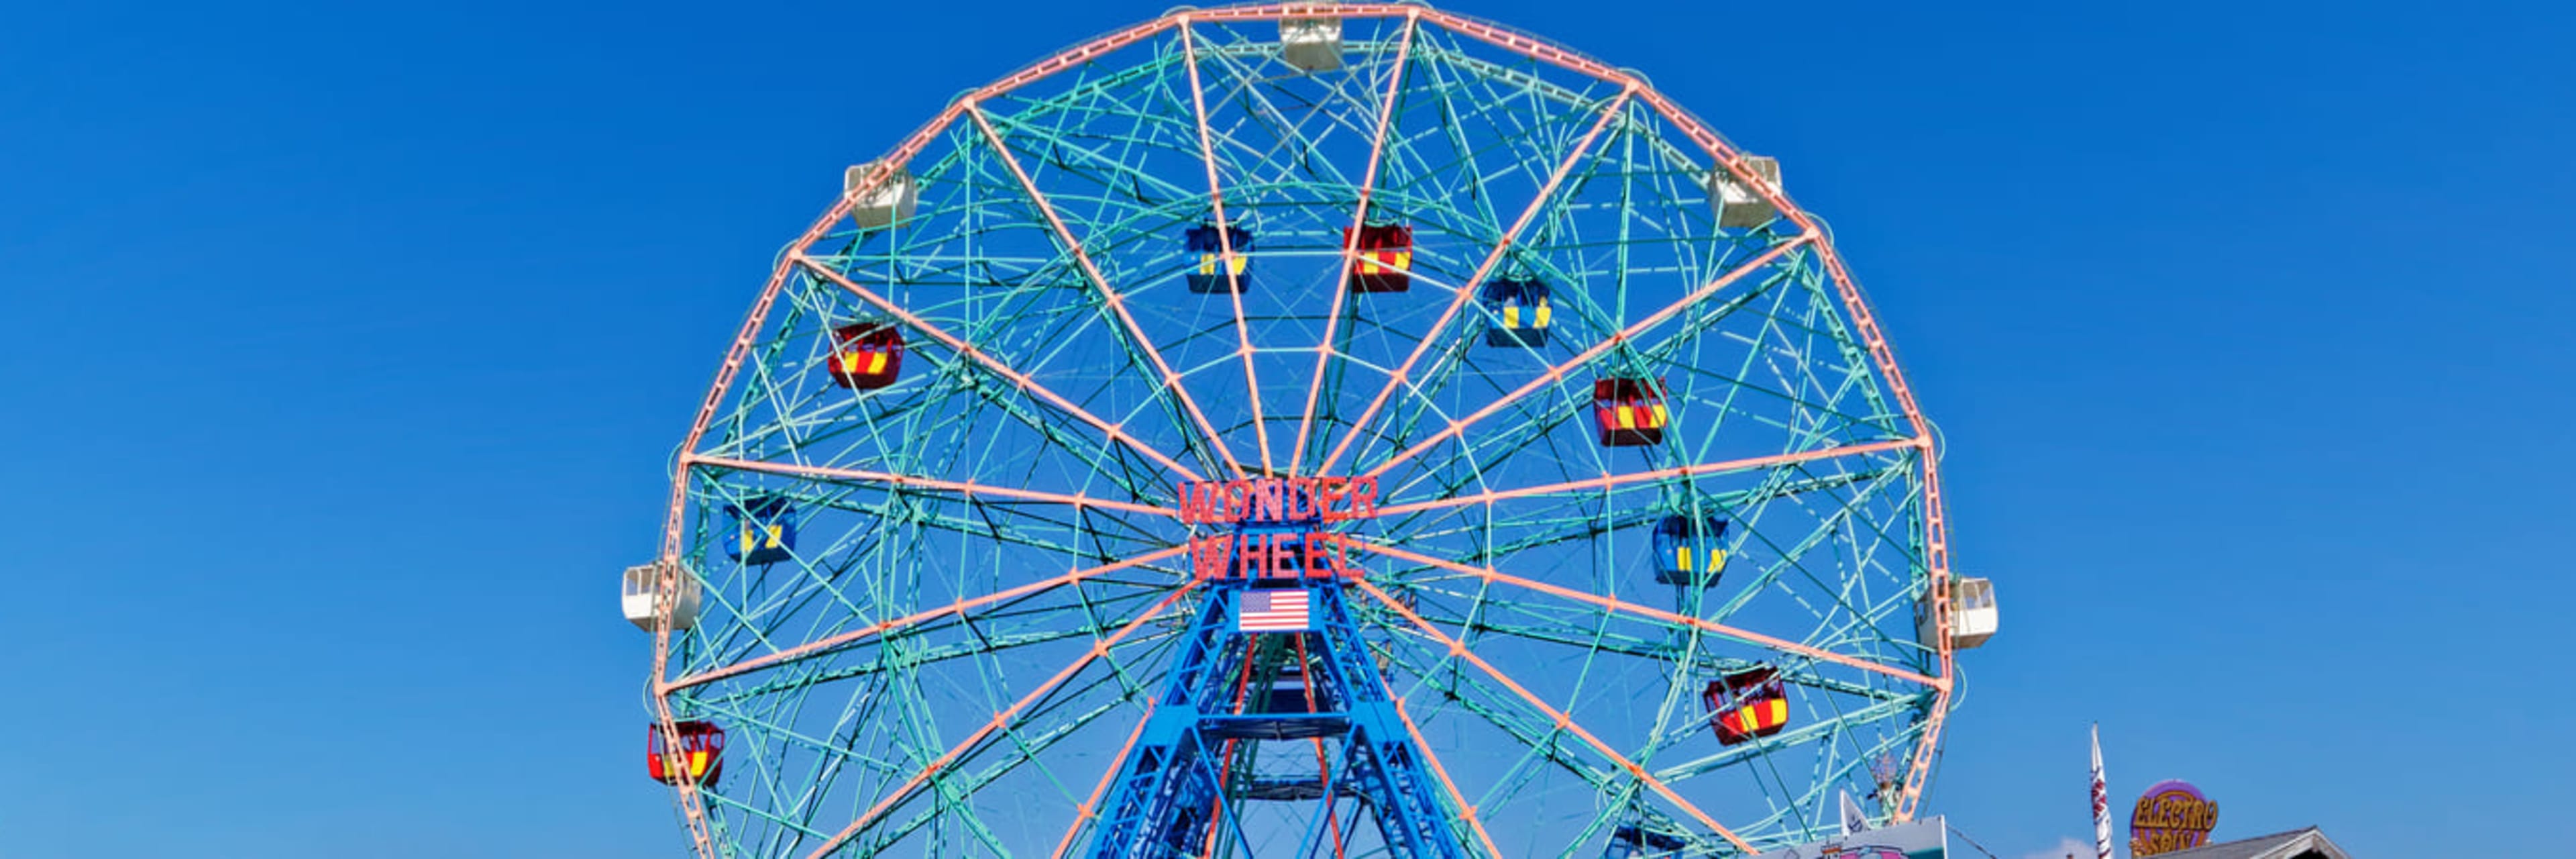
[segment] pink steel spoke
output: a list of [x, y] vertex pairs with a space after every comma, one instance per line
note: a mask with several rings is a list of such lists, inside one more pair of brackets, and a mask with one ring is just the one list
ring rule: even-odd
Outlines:
[[745, 460], [707, 456], [686, 456], [688, 462], [733, 470], [822, 479], [864, 482], [948, 492], [970, 497], [981, 496], [1069, 505], [1078, 508], [1091, 507], [1178, 518], [1179, 512], [1173, 508], [1035, 490], [1030, 490], [964, 481], [953, 481], [876, 471]]
[[1150, 339], [1126, 308], [1123, 297], [1105, 278], [1093, 262], [1085, 249], [1009, 149], [982, 111], [970, 99], [967, 103], [967, 112], [1000, 159], [1015, 177], [1030, 201], [1035, 204], [1083, 271], [1101, 293], [1104, 301], [1114, 312], [1163, 378], [1161, 382], [1176, 395], [1211, 446], [1222, 458], [1238, 479], [1246, 477], [1241, 464], [1189, 394], [1180, 377], [1165, 361]]
[[1449, 636], [1373, 584], [1363, 579], [1355, 579], [1355, 584], [1390, 609], [1404, 617], [1425, 633], [1446, 646], [1450, 656], [1467, 661], [1548, 717], [1558, 729], [1570, 733], [1590, 746], [1599, 754], [1675, 806], [1746, 853], [1753, 852], [1751, 845], [1644, 769], [1642, 765], [1630, 760], [1574, 721], [1570, 715], [1546, 703], [1515, 680], [1467, 648], [1465, 644]]
[[1107, 564], [1074, 570], [1055, 577], [921, 611], [762, 656], [695, 674], [664, 684], [659, 691], [668, 692], [704, 684], [854, 645], [878, 636], [940, 618], [961, 615], [975, 609], [1020, 598], [1178, 556], [1187, 552], [1188, 546], [1177, 546]]
[[1291, 454], [1291, 475], [1300, 473], [1325, 371], [1351, 282], [1350, 266], [1355, 255], [1359, 230], [1364, 224], [1382, 161], [1394, 103], [1405, 77], [1410, 46], [1419, 26], [1418, 7], [1403, 7], [1407, 20], [1388, 77], [1386, 95], [1381, 105], [1369, 157], [1357, 195], [1352, 226], [1345, 238], [1334, 297], [1327, 309], [1327, 325], [1322, 339], [1315, 348], [1316, 360]]
[[1243, 307], [1241, 277], [1233, 271], [1234, 250], [1217, 166], [1213, 153], [1213, 142], [1193, 33], [1184, 16], [1180, 27], [1199, 141], [1206, 169], [1213, 215], [1220, 249], [1219, 264], [1225, 275], [1239, 342], [1239, 351], [1246, 376], [1249, 401], [1264, 475], [1275, 474], [1267, 432], [1260, 387], [1257, 380], [1254, 357]]
[[1627, 103], [1636, 86], [1632, 82], [1611, 99], [1594, 124], [1554, 170], [1526, 208], [1500, 236], [1468, 281], [1462, 284], [1443, 314], [1428, 327], [1408, 357], [1391, 373], [1387, 382], [1344, 434], [1344, 439], [1318, 468], [1318, 473], [1329, 472], [1363, 432], [1398, 387], [1404, 385], [1415, 363], [1432, 347], [1434, 341], [1461, 311], [1520, 234], [1552, 200], [1558, 187]]
[[1549, 584], [1501, 573], [1490, 567], [1478, 567], [1418, 553], [1362, 538], [1358, 542], [1372, 552], [1475, 577], [1486, 582], [1506, 584], [1671, 624], [1682, 625], [1738, 641], [1892, 677], [1936, 689], [1946, 689], [1947, 681], [1707, 620], [1630, 603], [1586, 591]]
[[1019, 714], [1067, 681], [1196, 586], [1194, 580], [1177, 588], [1154, 606], [1133, 618], [1107, 638], [1098, 640], [1088, 651], [1007, 708], [994, 714], [993, 718], [925, 767], [812, 852], [808, 859], [823, 859], [884, 814], [907, 799], [925, 782], [943, 772], [995, 732], [1006, 728]]
[[1449, 425], [1422, 442], [1397, 454], [1363, 476], [1377, 477], [1484, 418], [1490, 416], [1537, 389], [1560, 380], [1570, 371], [1584, 365], [1605, 351], [1630, 339], [1722, 289], [1742, 277], [1767, 265], [1789, 251], [1812, 242], [1819, 234], [1810, 232], [1778, 245], [1667, 306], [1625, 328], [1570, 359], [1553, 366], [1537, 378]]
[[1864, 455], [1904, 448], [1926, 446], [1920, 438], [1897, 440], [1712, 463], [1679, 466], [1642, 472], [1615, 474], [1604, 473], [1602, 477], [1508, 490], [1491, 490], [1473, 494], [1427, 501], [1385, 505], [1378, 509], [1378, 516], [1384, 517], [1422, 511], [1493, 503], [1512, 499], [1610, 488], [1623, 485], [1671, 478], [1728, 473], [1839, 457]]
[[1100, 430], [1112, 441], [1123, 444], [1169, 469], [1194, 481], [1202, 479], [1195, 471], [1150, 447], [1121, 428], [1094, 415], [1068, 399], [1039, 383], [1027, 374], [1011, 368], [970, 343], [907, 311], [800, 252], [791, 254], [791, 259], [914, 329], [924, 333], [986, 369], [1011, 381], [1022, 389], [1074, 417]]

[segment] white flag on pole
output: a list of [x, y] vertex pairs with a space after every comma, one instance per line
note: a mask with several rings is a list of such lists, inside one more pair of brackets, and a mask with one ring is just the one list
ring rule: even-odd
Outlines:
[[2099, 730], [2097, 722], [2092, 729], [2091, 786], [2090, 790], [2097, 854], [2096, 859], [2112, 859], [2112, 828], [2109, 813], [2109, 803], [2103, 763], [2099, 742]]
[[1871, 828], [1866, 814], [1850, 794], [1849, 789], [1840, 792], [1839, 806], [1841, 835], [1846, 836], [1866, 831]]

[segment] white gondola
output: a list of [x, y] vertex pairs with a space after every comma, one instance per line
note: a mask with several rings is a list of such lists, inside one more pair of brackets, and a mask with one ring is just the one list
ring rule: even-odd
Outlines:
[[[1980, 646], [1993, 636], [1998, 626], [1999, 616], [1992, 583], [1988, 578], [1962, 578], [1953, 579], [1951, 586], [1951, 640], [1954, 649], [1964, 650]], [[1934, 646], [1938, 631], [1927, 599], [1917, 610], [1918, 635], [1925, 646]]]
[[1303, 18], [1299, 19], [1282, 19], [1280, 24], [1283, 59], [1291, 65], [1308, 72], [1328, 71], [1342, 67], [1343, 44], [1340, 20], [1335, 18]]
[[[1709, 194], [1722, 228], [1748, 228], [1761, 226], [1777, 216], [1777, 209], [1754, 188], [1736, 177], [1734, 173], [1721, 166], [1712, 170], [1708, 185]], [[1774, 189], [1780, 188], [1780, 168], [1776, 158], [1748, 155], [1743, 158], [1744, 166], [1765, 184]]]
[[918, 186], [915, 178], [906, 168], [898, 166], [885, 181], [862, 195], [860, 187], [878, 167], [880, 162], [871, 162], [849, 166], [845, 171], [845, 194], [853, 200], [852, 217], [860, 229], [879, 229], [912, 217], [917, 207]]
[[641, 629], [653, 631], [660, 608], [660, 581], [666, 569], [676, 574], [678, 585], [676, 603], [670, 613], [673, 630], [692, 629], [700, 611], [701, 597], [700, 586], [696, 578], [674, 564], [657, 562], [628, 568], [623, 572], [621, 606], [625, 617]]

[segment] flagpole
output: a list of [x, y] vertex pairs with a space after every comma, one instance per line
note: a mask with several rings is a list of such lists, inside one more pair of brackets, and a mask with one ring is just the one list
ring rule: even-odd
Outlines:
[[2107, 787], [2099, 740], [2098, 722], [2092, 726], [2091, 739], [2091, 782], [2090, 789], [2096, 847], [2096, 859], [2113, 859], [2112, 832]]

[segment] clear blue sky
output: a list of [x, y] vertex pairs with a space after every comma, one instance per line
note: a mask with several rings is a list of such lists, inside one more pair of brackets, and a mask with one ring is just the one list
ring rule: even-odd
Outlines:
[[[639, 773], [645, 641], [612, 607], [615, 571], [651, 552], [668, 454], [774, 252], [832, 199], [842, 166], [881, 151], [960, 91], [1071, 41], [1159, 13], [1164, 3], [588, 4], [528, 0], [404, 5], [400, 10], [23, 3], [0, 16], [0, 472], [0, 627], [9, 635], [0, 857], [637, 857], [682, 850], [664, 792]], [[2192, 778], [2222, 804], [2222, 837], [2320, 824], [2360, 857], [2481, 854], [2570, 807], [2569, 532], [2576, 309], [2574, 16], [2542, 4], [2176, 4], [1888, 5], [1478, 2], [1459, 5], [1636, 69], [1750, 149], [1782, 156], [1789, 190], [1836, 226], [1947, 443], [1957, 562], [2000, 581], [2004, 633], [1963, 660], [1968, 681], [1933, 804], [2004, 859], [2023, 859], [2084, 833], [2084, 725], [2102, 721], [2116, 803], [2162, 777]]]

